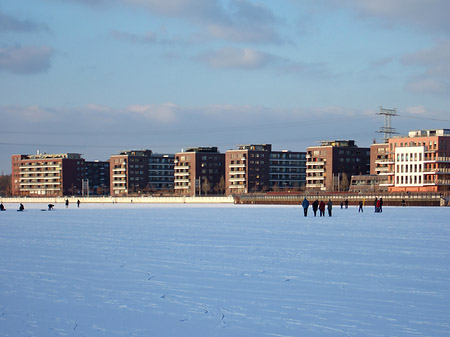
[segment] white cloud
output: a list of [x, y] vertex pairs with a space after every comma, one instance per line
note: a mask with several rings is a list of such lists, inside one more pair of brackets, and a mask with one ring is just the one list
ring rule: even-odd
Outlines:
[[214, 68], [229, 68], [252, 69], [262, 68], [276, 60], [275, 56], [255, 50], [251, 48], [237, 48], [227, 47], [217, 50], [206, 52], [199, 57], [199, 60]]
[[48, 70], [50, 67], [50, 61], [53, 51], [50, 47], [44, 46], [27, 46], [23, 47], [19, 46], [0, 48], [0, 71], [5, 71], [20, 74], [32, 74], [42, 72]]
[[127, 111], [144, 117], [148, 119], [163, 123], [172, 123], [177, 120], [177, 116], [176, 111], [178, 106], [170, 102], [162, 104], [140, 105], [130, 105], [127, 109]]

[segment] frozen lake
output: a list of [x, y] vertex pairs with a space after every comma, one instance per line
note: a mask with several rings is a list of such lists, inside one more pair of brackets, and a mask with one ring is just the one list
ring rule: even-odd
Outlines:
[[367, 207], [362, 215], [355, 206], [343, 211], [335, 207], [333, 217], [303, 217], [300, 207], [286, 206], [199, 205], [144, 205], [122, 204], [64, 206], [58, 203], [53, 212], [40, 211], [45, 205], [25, 204], [26, 212], [16, 212], [18, 205], [5, 204], [7, 211], [0, 214], [0, 336], [139, 336], [168, 337], [191, 336], [199, 337], [314, 336], [450, 336], [450, 208], [385, 208], [383, 214], [373, 213], [373, 207]]

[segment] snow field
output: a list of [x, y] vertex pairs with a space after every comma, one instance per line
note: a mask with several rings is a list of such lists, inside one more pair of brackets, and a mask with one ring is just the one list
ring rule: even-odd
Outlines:
[[313, 218], [311, 209], [308, 217], [304, 218], [300, 207], [288, 206], [95, 204], [68, 207], [58, 204], [52, 212], [42, 212], [46, 205], [25, 204], [26, 212], [16, 212], [18, 205], [8, 205], [0, 216], [0, 336], [206, 336], [450, 336], [450, 208], [385, 208], [382, 214], [375, 214], [372, 207], [366, 207], [364, 214], [359, 214], [356, 207], [342, 210], [335, 206], [333, 217]]

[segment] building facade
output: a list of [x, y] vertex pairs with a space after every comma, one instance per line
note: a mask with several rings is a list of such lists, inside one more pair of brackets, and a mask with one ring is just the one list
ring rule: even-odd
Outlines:
[[281, 151], [273, 151], [270, 155], [270, 171], [269, 186], [271, 190], [282, 189], [301, 189], [305, 187], [306, 183], [306, 152], [293, 152], [285, 150]]
[[327, 191], [346, 191], [349, 187], [352, 175], [364, 175], [370, 173], [370, 148], [361, 148], [356, 145], [354, 140], [336, 140], [334, 141], [323, 141], [321, 145], [307, 148], [306, 161], [306, 188]]
[[132, 150], [128, 151], [124, 151], [117, 155], [110, 156], [110, 192], [111, 196], [124, 196], [136, 194], [139, 195], [145, 191], [149, 182], [148, 168], [149, 164], [148, 157], [151, 156], [151, 150]]
[[411, 192], [415, 191], [420, 192], [429, 192], [450, 191], [450, 129], [439, 129], [435, 130], [419, 130], [409, 132], [408, 136], [389, 138], [389, 161], [388, 182], [384, 185], [388, 187], [390, 192]]
[[90, 195], [109, 195], [110, 187], [110, 165], [109, 161], [85, 161], [85, 185], [86, 183]]
[[174, 188], [174, 164], [175, 154], [158, 154], [152, 153], [148, 159], [149, 163], [149, 187], [151, 191], [162, 191], [173, 192]]
[[85, 161], [80, 154], [75, 153], [55, 154], [38, 153], [35, 155], [12, 155], [12, 194], [15, 196], [51, 196], [80, 195], [82, 188], [82, 182], [85, 177]]
[[228, 195], [264, 191], [270, 189], [270, 166], [271, 144], [260, 144], [258, 145], [240, 145], [237, 149], [226, 151], [225, 158], [226, 173], [225, 177], [226, 193]]
[[225, 164], [225, 155], [220, 153], [216, 147], [195, 147], [186, 149], [186, 151], [175, 154], [174, 179], [174, 190], [176, 194], [192, 196], [199, 195], [208, 194], [216, 192], [220, 193], [222, 183], [224, 187]]

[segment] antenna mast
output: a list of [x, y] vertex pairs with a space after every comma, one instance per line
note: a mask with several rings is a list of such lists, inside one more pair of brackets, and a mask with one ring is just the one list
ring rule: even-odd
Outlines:
[[385, 116], [385, 123], [384, 127], [381, 127], [380, 130], [376, 131], [377, 133], [381, 133], [385, 134], [383, 139], [386, 144], [393, 134], [398, 134], [395, 129], [396, 128], [392, 128], [391, 123], [391, 118], [395, 116], [398, 116], [396, 108], [392, 109], [386, 109], [381, 106], [380, 107], [380, 111], [376, 114]]

